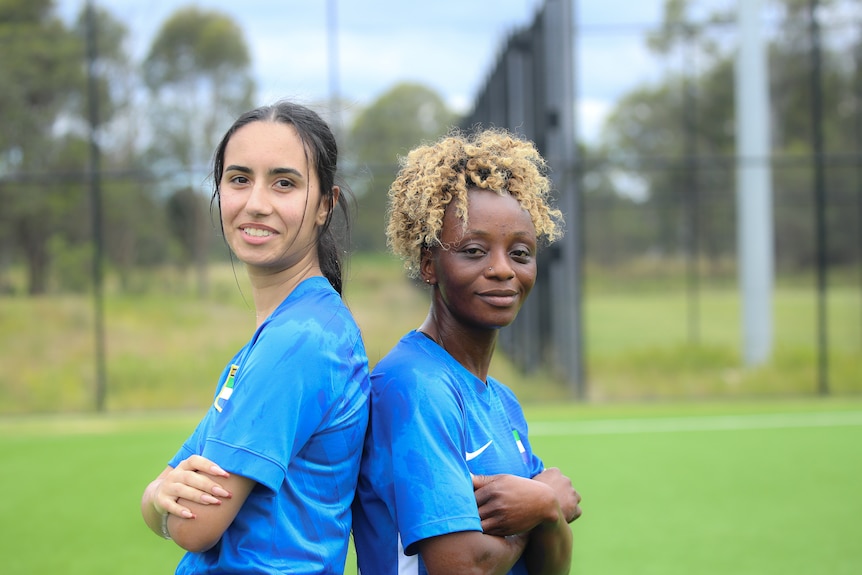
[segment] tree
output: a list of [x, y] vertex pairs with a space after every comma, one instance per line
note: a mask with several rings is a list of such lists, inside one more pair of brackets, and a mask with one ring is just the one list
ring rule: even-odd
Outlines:
[[[690, 181], [683, 177], [687, 169], [695, 168], [699, 193], [698, 241], [714, 259], [735, 254], [735, 180], [734, 85], [735, 43], [721, 40], [721, 34], [734, 19], [732, 14], [718, 12], [697, 23], [690, 22], [687, 0], [666, 0], [664, 22], [648, 39], [648, 44], [656, 53], [667, 57], [679, 50], [686, 61], [683, 71], [673, 71], [655, 85], [640, 86], [621, 99], [609, 117], [598, 153], [614, 162], [613, 167], [639, 179], [647, 193], [644, 209], [659, 215], [654, 240], [643, 245], [667, 253], [691, 239], [680, 232]], [[776, 245], [779, 265], [811, 265], [813, 254], [814, 233], [811, 205], [811, 82], [809, 26], [805, 0], [783, 0], [775, 33], [770, 38], [770, 79]], [[836, 44], [824, 43], [822, 83], [826, 148], [833, 151], [858, 149], [858, 143], [847, 126], [857, 124], [861, 108], [853, 74], [861, 67], [855, 56], [861, 43], [857, 35], [837, 36]], [[834, 162], [828, 172], [830, 255], [833, 261], [851, 262], [858, 219], [853, 200], [855, 174]], [[821, 17], [838, 30], [842, 15], [855, 6], [850, 0], [822, 1]]]
[[358, 250], [383, 250], [385, 246], [385, 218], [388, 188], [396, 173], [398, 157], [421, 143], [438, 138], [452, 126], [456, 118], [436, 92], [424, 86], [411, 83], [400, 83], [386, 92], [359, 114], [351, 127], [348, 140], [349, 158], [356, 167], [357, 173], [367, 174], [367, 178], [356, 189], [359, 213], [353, 231], [353, 241]]
[[56, 139], [54, 132], [58, 122], [69, 112], [75, 94], [80, 94], [83, 87], [83, 46], [79, 37], [72, 33], [53, 12], [53, 3], [48, 0], [0, 0], [0, 79], [0, 163], [0, 200], [5, 208], [0, 213], [0, 251], [0, 261], [11, 259], [11, 247], [19, 248], [23, 254], [28, 268], [28, 292], [35, 295], [46, 292], [49, 266], [49, 240], [55, 233], [63, 215], [56, 210], [57, 194], [63, 189], [47, 184], [55, 179], [51, 174], [64, 143]]
[[[197, 188], [221, 133], [241, 113], [251, 107], [254, 91], [254, 82], [250, 73], [250, 56], [243, 34], [230, 17], [219, 12], [204, 10], [193, 6], [179, 9], [162, 25], [151, 46], [143, 65], [144, 79], [153, 97], [153, 134], [150, 155], [163, 172], [175, 174], [173, 186], [177, 189]], [[206, 245], [191, 247], [178, 236], [180, 244], [193, 250], [188, 255], [195, 261], [198, 277], [198, 289], [202, 293], [207, 290], [205, 255], [208, 251]], [[191, 236], [206, 243], [211, 236], [198, 229]], [[197, 217], [186, 225], [195, 226], [202, 220]]]
[[[98, 124], [97, 131], [101, 157], [102, 221], [105, 260], [117, 274], [122, 290], [131, 289], [133, 273], [136, 267], [158, 265], [169, 259], [170, 241], [164, 202], [149, 163], [142, 152], [149, 129], [149, 122], [144, 122], [143, 81], [139, 64], [130, 57], [125, 48], [128, 29], [108, 12], [98, 7], [94, 10], [94, 28], [97, 36], [95, 69], [98, 104]], [[86, 125], [88, 100], [82, 94], [76, 103], [80, 134], [86, 134], [89, 129]], [[86, 9], [82, 9], [74, 28], [81, 38], [87, 38], [89, 27]], [[92, 240], [89, 213], [76, 221], [88, 225], [86, 239]], [[77, 165], [87, 165], [85, 159]], [[74, 251], [74, 245], [69, 245], [70, 251]]]

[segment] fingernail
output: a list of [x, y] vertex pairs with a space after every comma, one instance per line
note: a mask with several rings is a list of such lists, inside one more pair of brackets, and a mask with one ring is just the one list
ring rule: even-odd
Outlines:
[[221, 497], [230, 498], [231, 496], [229, 492], [222, 488], [217, 486], [215, 486], [212, 491], [216, 495]]
[[204, 494], [201, 499], [202, 499], [202, 502], [209, 504], [220, 504], [221, 501], [219, 499], [208, 494]]
[[194, 516], [192, 512], [188, 510], [183, 510], [181, 514], [183, 517], [189, 519], [194, 518]]
[[228, 475], [226, 472], [217, 465], [213, 465], [211, 468], [211, 472], [216, 475]]

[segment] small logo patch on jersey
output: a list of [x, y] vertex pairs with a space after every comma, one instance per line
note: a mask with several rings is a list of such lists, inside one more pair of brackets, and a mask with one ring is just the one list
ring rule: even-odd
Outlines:
[[526, 464], [528, 460], [525, 448], [517, 430], [513, 429], [513, 435], [520, 454], [525, 464]]
[[[233, 392], [235, 376], [239, 366], [235, 364], [232, 364], [226, 381], [217, 397], [214, 401], [214, 406], [217, 411], [221, 412], [224, 406], [224, 402], [230, 399]], [[221, 404], [218, 402], [222, 400]]]
[[466, 461], [470, 461], [474, 459], [484, 452], [492, 443], [494, 439], [487, 441], [487, 443], [475, 451], [469, 452], [465, 452], [465, 457]]

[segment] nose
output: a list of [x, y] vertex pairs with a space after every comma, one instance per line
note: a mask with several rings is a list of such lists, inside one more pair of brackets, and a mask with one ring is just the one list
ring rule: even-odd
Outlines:
[[486, 276], [497, 279], [506, 280], [511, 279], [515, 275], [509, 259], [508, 254], [493, 254], [489, 262], [489, 266], [486, 270]]
[[245, 208], [248, 213], [254, 215], [265, 215], [271, 212], [272, 208], [267, 192], [267, 187], [261, 183], [255, 182], [250, 191], [246, 203]]

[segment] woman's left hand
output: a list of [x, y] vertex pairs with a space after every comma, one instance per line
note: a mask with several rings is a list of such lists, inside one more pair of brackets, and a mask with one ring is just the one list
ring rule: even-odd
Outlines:
[[232, 495], [221, 485], [203, 473], [214, 476], [228, 478], [229, 474], [209, 459], [197, 455], [193, 455], [179, 463], [175, 468], [165, 470], [155, 491], [153, 502], [155, 509], [161, 513], [165, 512], [186, 518], [194, 517], [193, 513], [177, 501], [181, 498], [207, 505], [221, 505], [221, 498], [228, 499]]
[[497, 475], [473, 475], [473, 486], [483, 530], [486, 534], [506, 536], [525, 532], [546, 521], [557, 521], [560, 511], [554, 490], [543, 482], [506, 474]]

